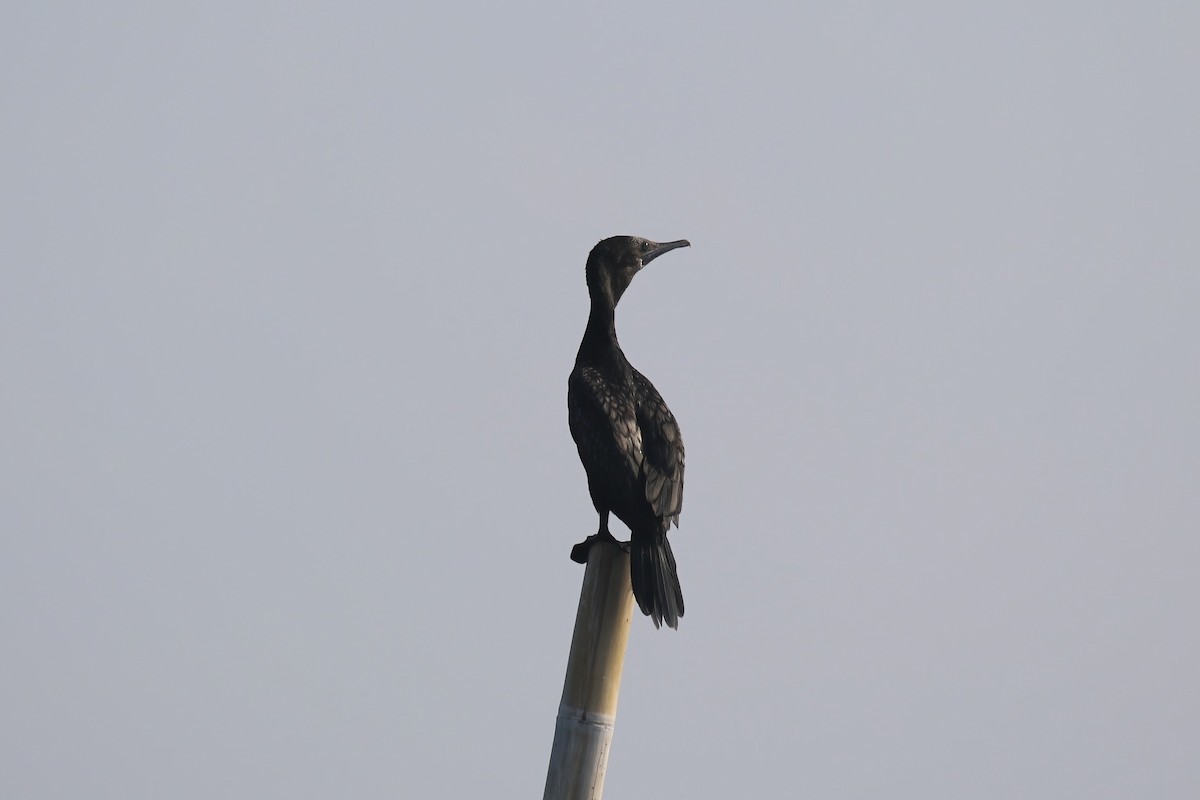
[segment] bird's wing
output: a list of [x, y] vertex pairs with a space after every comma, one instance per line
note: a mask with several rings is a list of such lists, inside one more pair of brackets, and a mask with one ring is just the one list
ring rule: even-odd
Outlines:
[[672, 413], [651, 382], [635, 370], [634, 377], [638, 397], [637, 420], [644, 456], [642, 466], [645, 476], [645, 490], [647, 499], [660, 519], [677, 526], [682, 503], [685, 457], [684, 445], [679, 427]]
[[[638, 423], [634, 398], [613, 386], [595, 369], [588, 367], [573, 372], [569, 385], [570, 399], [570, 427], [579, 449], [580, 457], [588, 471], [610, 469], [619, 463], [626, 472], [623, 476], [609, 475], [609, 479], [617, 483], [634, 482], [641, 473], [643, 465], [643, 433]], [[616, 459], [608, 458], [607, 454], [618, 455]]]

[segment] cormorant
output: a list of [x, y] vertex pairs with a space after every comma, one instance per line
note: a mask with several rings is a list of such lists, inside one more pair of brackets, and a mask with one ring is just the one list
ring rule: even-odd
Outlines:
[[636, 273], [664, 252], [691, 245], [687, 240], [658, 243], [627, 235], [604, 239], [591, 250], [586, 265], [586, 279], [591, 301], [590, 315], [568, 384], [569, 427], [587, 476], [590, 495], [599, 517], [599, 532], [573, 548], [572, 559], [586, 564], [588, 547], [598, 539], [616, 541], [607, 526], [611, 512], [630, 528], [631, 581], [634, 595], [643, 614], [650, 616], [657, 628], [663, 622], [675, 629], [685, 610], [675, 560], [666, 535], [672, 522], [678, 527], [684, 476], [684, 444], [675, 418], [651, 382], [631, 366], [618, 344], [615, 328], [615, 307]]

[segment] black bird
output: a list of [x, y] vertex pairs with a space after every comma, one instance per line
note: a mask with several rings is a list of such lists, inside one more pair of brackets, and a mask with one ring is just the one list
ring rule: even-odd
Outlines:
[[599, 516], [599, 531], [572, 549], [572, 559], [586, 564], [588, 547], [597, 540], [615, 540], [607, 525], [611, 512], [630, 528], [631, 579], [634, 595], [642, 612], [651, 617], [657, 628], [663, 622], [675, 629], [685, 610], [675, 560], [666, 535], [672, 522], [678, 527], [684, 476], [684, 444], [675, 418], [651, 382], [631, 366], [619, 346], [615, 329], [615, 307], [636, 273], [661, 254], [691, 244], [686, 240], [658, 243], [631, 236], [615, 236], [599, 242], [587, 257], [586, 279], [591, 301], [590, 315], [568, 384], [569, 427], [587, 476], [590, 495]]

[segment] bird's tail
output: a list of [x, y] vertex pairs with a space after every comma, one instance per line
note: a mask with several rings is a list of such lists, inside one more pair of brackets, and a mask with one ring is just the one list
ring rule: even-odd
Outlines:
[[678, 629], [678, 619], [684, 615], [684, 603], [674, 557], [665, 532], [655, 532], [631, 536], [631, 573], [633, 592], [641, 611], [652, 619], [657, 629], [664, 621], [671, 629]]

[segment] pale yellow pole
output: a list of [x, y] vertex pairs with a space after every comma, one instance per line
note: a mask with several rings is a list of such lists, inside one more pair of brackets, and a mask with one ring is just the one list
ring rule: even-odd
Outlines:
[[614, 728], [623, 663], [634, 605], [630, 577], [629, 554], [611, 542], [597, 542], [590, 547], [558, 715], [543, 800], [599, 800], [602, 796], [604, 779]]

